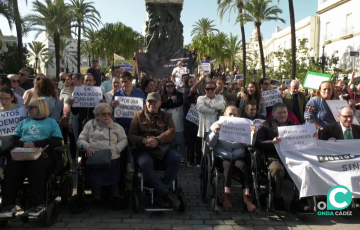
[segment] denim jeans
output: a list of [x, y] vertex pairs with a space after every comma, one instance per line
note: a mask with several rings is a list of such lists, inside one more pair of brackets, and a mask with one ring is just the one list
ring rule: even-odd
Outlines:
[[179, 151], [178, 151], [181, 157], [185, 159], [186, 157], [186, 149], [185, 144], [184, 131], [180, 131], [182, 132], [176, 132], [176, 135], [174, 140], [175, 144], [178, 144], [179, 146]]
[[179, 170], [180, 166], [180, 156], [175, 150], [171, 149], [166, 155], [163, 161], [166, 165], [166, 169], [163, 180], [161, 180], [159, 174], [155, 171], [154, 166], [154, 159], [149, 153], [144, 151], [140, 151], [137, 155], [137, 160], [143, 174], [145, 178], [147, 178], [152, 186], [153, 186], [160, 196], [163, 196], [167, 194], [169, 190], [167, 186], [172, 183], [175, 179]]

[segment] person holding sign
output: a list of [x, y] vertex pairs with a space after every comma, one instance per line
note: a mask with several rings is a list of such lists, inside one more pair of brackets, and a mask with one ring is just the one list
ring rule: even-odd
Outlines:
[[340, 122], [337, 122], [333, 124], [325, 125], [321, 133], [321, 137], [319, 137], [323, 140], [335, 140], [333, 141], [339, 140], [360, 139], [360, 126], [352, 124], [354, 118], [354, 114], [352, 109], [349, 107], [345, 106], [340, 108], [338, 116]]
[[120, 88], [120, 77], [118, 76], [113, 76], [111, 80], [109, 80], [111, 83], [112, 89], [108, 92], [105, 94], [104, 95], [105, 98], [108, 104], [111, 105], [113, 96], [114, 96], [115, 92], [117, 92]]
[[[10, 147], [10, 138], [19, 122], [26, 117], [27, 114], [24, 106], [17, 104], [17, 99], [14, 94], [15, 94], [11, 88], [3, 87], [5, 88], [0, 88], [0, 140], [2, 143], [1, 149], [4, 150]], [[3, 156], [0, 156], [0, 168], [3, 168]]]
[[273, 202], [276, 210], [286, 212], [287, 210], [284, 201], [282, 197], [281, 192], [285, 170], [280, 158], [279, 157], [274, 145], [280, 143], [281, 139], [278, 132], [278, 127], [285, 126], [296, 125], [295, 123], [288, 120], [288, 113], [287, 106], [283, 103], [278, 103], [273, 106], [273, 119], [265, 121], [261, 124], [256, 137], [256, 147], [263, 151], [265, 155], [266, 159], [266, 163], [268, 167], [270, 173], [272, 186], [274, 197]]
[[62, 146], [62, 139], [63, 139], [59, 125], [54, 119], [48, 117], [49, 113], [48, 105], [44, 99], [36, 99], [31, 102], [27, 108], [29, 117], [20, 122], [16, 128], [10, 140], [11, 147], [32, 148], [43, 148], [47, 147], [45, 152], [36, 160], [32, 161], [14, 161], [9, 156], [6, 167], [2, 190], [2, 208], [0, 214], [0, 218], [9, 217], [16, 213], [15, 200], [18, 194], [19, 187], [26, 177], [29, 179], [31, 192], [34, 197], [31, 201], [34, 206], [25, 211], [30, 216], [37, 216], [45, 210], [46, 190], [48, 176], [48, 172], [53, 170], [58, 160], [57, 154], [54, 155], [53, 149]]
[[[234, 170], [240, 174], [240, 179], [244, 197], [244, 203], [248, 211], [252, 212], [256, 210], [256, 206], [252, 202], [252, 200], [249, 188], [249, 182], [248, 167], [247, 167], [244, 159], [245, 157], [245, 145], [241, 143], [233, 142], [219, 139], [220, 137], [221, 124], [218, 121], [212, 124], [209, 132], [207, 140], [208, 142], [208, 146], [214, 148], [214, 152], [215, 156], [220, 157], [223, 161], [224, 175], [225, 185], [223, 197], [223, 209], [226, 211], [231, 211], [233, 208], [231, 200], [232, 199], [231, 192], [231, 182]], [[224, 116], [231, 117], [237, 117], [237, 108], [231, 105], [226, 107], [224, 114]], [[254, 125], [251, 125], [251, 128], [255, 136], [256, 130]]]
[[319, 89], [316, 93], [316, 97], [314, 97], [310, 100], [307, 103], [305, 108], [304, 117], [307, 123], [313, 123], [315, 124], [317, 129], [319, 129], [324, 126], [326, 125], [335, 123], [336, 121], [329, 107], [326, 102], [326, 100], [334, 100], [335, 98], [335, 93], [333, 85], [330, 81], [325, 81], [320, 84]]

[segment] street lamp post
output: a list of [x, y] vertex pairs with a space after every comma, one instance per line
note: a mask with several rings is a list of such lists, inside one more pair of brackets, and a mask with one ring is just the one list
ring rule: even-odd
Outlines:
[[325, 50], [325, 46], [323, 46], [323, 51], [321, 59], [321, 65], [322, 73], [325, 73], [325, 67], [326, 61]]

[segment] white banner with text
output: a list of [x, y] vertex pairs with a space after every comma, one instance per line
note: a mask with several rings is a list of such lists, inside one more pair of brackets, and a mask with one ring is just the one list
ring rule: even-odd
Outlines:
[[130, 97], [119, 96], [115, 96], [115, 100], [119, 101], [120, 103], [120, 105], [118, 107], [114, 108], [114, 117], [117, 118], [133, 118], [136, 113], [140, 112], [143, 108], [143, 100], [142, 98]]
[[73, 96], [74, 104], [71, 106], [76, 107], [87, 107], [89, 108], [94, 107], [99, 104], [101, 99], [103, 99], [101, 88], [96, 86], [76, 86], [74, 89]]

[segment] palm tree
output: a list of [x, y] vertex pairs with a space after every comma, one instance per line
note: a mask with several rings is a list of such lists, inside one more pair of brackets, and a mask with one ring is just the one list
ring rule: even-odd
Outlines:
[[215, 25], [213, 24], [214, 20], [211, 20], [207, 18], [203, 18], [196, 22], [195, 21], [195, 25], [193, 25], [193, 29], [191, 33], [191, 36], [195, 35], [195, 36], [199, 35], [203, 35], [207, 36], [208, 34], [212, 34], [214, 31], [219, 32], [219, 30], [215, 28]]
[[77, 64], [78, 70], [77, 70], [80, 74], [81, 62], [81, 32], [87, 30], [87, 25], [90, 25], [91, 29], [96, 28], [99, 22], [101, 23], [99, 19], [100, 18], [101, 18], [100, 14], [95, 8], [93, 5], [95, 3], [91, 2], [84, 2], [84, 0], [71, 0], [72, 6], [71, 6], [74, 13], [75, 18], [74, 19], [76, 22], [75, 26], [77, 29], [78, 40], [77, 51]]
[[42, 62], [46, 63], [49, 59], [50, 53], [48, 47], [47, 49], [44, 43], [36, 41], [32, 41], [32, 43], [28, 43], [29, 49], [29, 57], [31, 60], [35, 60], [35, 73], [40, 73], [40, 63]]
[[12, 30], [13, 21], [14, 17], [13, 14], [13, 10], [11, 5], [2, 1], [0, 1], [0, 15], [6, 18], [8, 22], [10, 30], [11, 28]]
[[58, 79], [60, 72], [60, 62], [61, 58], [60, 51], [60, 39], [62, 35], [71, 35], [71, 22], [73, 18], [72, 13], [70, 6], [64, 3], [64, 0], [55, 0], [53, 4], [51, 0], [45, 0], [45, 4], [40, 2], [37, 0], [33, 2], [33, 11], [36, 13], [34, 14], [26, 16], [26, 20], [30, 21], [33, 26], [38, 26], [33, 29], [37, 32], [36, 37], [43, 32], [46, 32], [46, 35], [54, 42], [55, 50], [56, 76]]
[[[239, 52], [241, 49], [241, 45], [239, 45], [243, 42], [240, 40], [238, 40], [238, 35], [233, 35], [231, 32], [227, 43], [226, 46], [225, 52], [228, 60], [231, 66], [230, 65], [230, 69], [233, 69], [235, 65], [235, 63], [236, 57]], [[245, 78], [244, 79], [245, 81]]]
[[77, 53], [78, 52], [74, 51], [74, 47], [70, 44], [72, 43], [71, 40], [63, 37], [61, 37], [60, 40], [60, 52], [61, 62], [64, 66], [65, 59], [68, 64], [69, 60], [72, 64], [76, 64], [77, 62]]
[[258, 38], [260, 54], [260, 58], [262, 67], [262, 74], [264, 78], [266, 77], [264, 55], [262, 42], [260, 26], [261, 26], [262, 22], [269, 21], [275, 21], [279, 20], [284, 23], [286, 23], [284, 19], [278, 17], [278, 14], [282, 14], [282, 10], [276, 6], [268, 6], [273, 0], [254, 0], [250, 1], [247, 1], [245, 5], [244, 4], [244, 9], [246, 12], [239, 15], [238, 20], [244, 24], [248, 22], [254, 22], [255, 26], [257, 29]]
[[[295, 22], [294, 9], [293, 4], [293, 0], [288, 0], [289, 6], [290, 21], [291, 33], [291, 46], [292, 66], [292, 70], [291, 75], [292, 79], [295, 79], [296, 75], [296, 37]], [[279, 5], [279, 1], [281, 0], [277, 0]]]
[[[230, 15], [232, 11], [236, 12], [237, 9], [237, 14], [239, 15], [243, 13], [244, 0], [219, 0], [217, 1], [218, 7], [218, 13], [220, 16], [221, 22], [226, 12], [229, 11], [229, 21], [230, 19]], [[244, 84], [245, 86], [246, 72], [247, 74], [246, 55], [246, 39], [245, 34], [244, 23], [240, 22], [240, 26], [242, 38], [242, 46], [243, 66]]]

